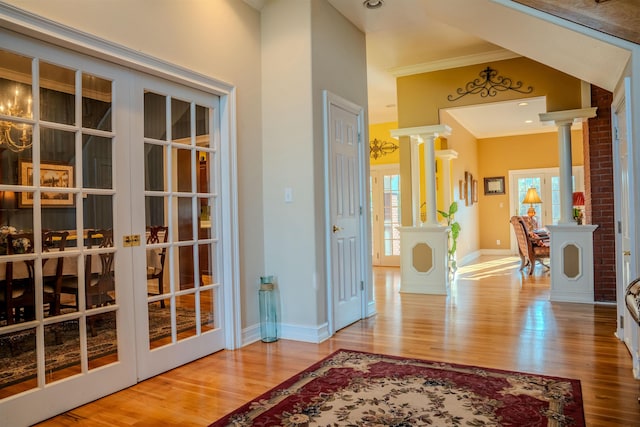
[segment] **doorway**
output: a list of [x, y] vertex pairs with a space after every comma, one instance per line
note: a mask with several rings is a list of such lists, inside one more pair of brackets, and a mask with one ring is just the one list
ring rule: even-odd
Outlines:
[[362, 108], [340, 97], [325, 91], [324, 95], [325, 119], [325, 134], [326, 194], [328, 250], [327, 255], [327, 273], [329, 285], [330, 331], [332, 333], [365, 317], [365, 278], [370, 276], [363, 271], [371, 265], [365, 261], [366, 222], [365, 210], [366, 202], [365, 159], [362, 141], [364, 132], [364, 120]]
[[370, 176], [370, 191], [373, 246], [372, 248], [373, 266], [400, 266], [400, 233], [401, 219], [400, 202], [401, 192], [399, 164], [391, 165], [377, 165], [371, 167]]

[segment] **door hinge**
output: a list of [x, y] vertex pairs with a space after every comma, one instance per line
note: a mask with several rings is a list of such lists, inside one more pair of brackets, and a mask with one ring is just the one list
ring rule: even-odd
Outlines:
[[360, 285], [361, 291], [364, 291], [364, 282], [362, 281], [361, 280]]
[[618, 234], [621, 234], [622, 232], [622, 226], [621, 221], [617, 221]]
[[619, 316], [619, 323], [620, 323], [619, 327], [623, 329], [624, 329], [624, 318], [623, 316]]
[[361, 205], [359, 208], [359, 214], [362, 215], [363, 213], [363, 209]]

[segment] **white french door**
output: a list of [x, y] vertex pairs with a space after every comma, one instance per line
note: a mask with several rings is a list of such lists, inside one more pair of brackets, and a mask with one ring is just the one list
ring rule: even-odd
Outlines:
[[[218, 97], [159, 79], [143, 76], [137, 79], [135, 110], [142, 111], [142, 126], [135, 127], [131, 145], [133, 158], [131, 200], [132, 211], [141, 213], [133, 217], [133, 229], [138, 230], [146, 243], [134, 249], [134, 258], [147, 261], [135, 264], [133, 274], [135, 286], [138, 377], [144, 379], [224, 348], [223, 317], [221, 228], [219, 102]], [[155, 227], [164, 227], [155, 242], [149, 239]]]
[[233, 187], [229, 177], [230, 152], [227, 124], [224, 144], [221, 140], [220, 97], [214, 93], [194, 89], [72, 52], [0, 29], [3, 45], [0, 49], [0, 196], [0, 425], [29, 425], [127, 387], [143, 379], [225, 348], [224, 309], [230, 297], [223, 292], [223, 282], [229, 287], [234, 263], [228, 242], [235, 241], [228, 199]]
[[379, 166], [371, 166], [370, 177], [373, 245], [372, 250], [373, 264], [380, 266], [400, 266], [400, 233], [398, 229], [401, 225], [400, 198], [400, 180], [399, 165], [381, 165]]
[[0, 29], [3, 45], [0, 51], [0, 122], [11, 131], [0, 139], [0, 226], [0, 294], [0, 425], [28, 425], [136, 383], [135, 355], [133, 321], [132, 250], [121, 245], [121, 236], [131, 231], [131, 211], [128, 199], [130, 160], [129, 144], [130, 112], [126, 107], [131, 91], [129, 71], [124, 68], [81, 56]]

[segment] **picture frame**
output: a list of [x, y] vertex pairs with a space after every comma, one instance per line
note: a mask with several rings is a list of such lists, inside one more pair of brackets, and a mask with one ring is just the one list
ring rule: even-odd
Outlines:
[[[40, 163], [40, 187], [63, 188], [71, 188], [74, 182], [74, 166], [50, 163]], [[49, 192], [41, 191], [41, 207], [65, 207], [74, 205], [74, 194], [54, 191]], [[34, 186], [33, 171], [33, 163], [24, 161], [20, 163], [20, 184], [28, 186]], [[21, 191], [19, 199], [19, 207], [32, 207], [34, 203], [33, 197], [35, 193], [31, 192]]]
[[505, 194], [505, 176], [500, 176], [498, 177], [488, 177], [484, 178], [484, 195], [501, 195]]
[[469, 172], [465, 171], [465, 205], [468, 206], [472, 206], [474, 202], [472, 189], [473, 179], [473, 175]]
[[478, 181], [475, 179], [473, 179], [472, 184], [472, 199], [474, 203], [477, 203], [478, 201]]

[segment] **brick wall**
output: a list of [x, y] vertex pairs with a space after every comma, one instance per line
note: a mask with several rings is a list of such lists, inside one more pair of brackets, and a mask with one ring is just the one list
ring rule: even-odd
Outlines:
[[583, 129], [584, 139], [585, 205], [585, 223], [590, 224], [595, 224], [599, 226], [594, 233], [594, 296], [596, 301], [607, 302], [616, 302], [615, 230], [613, 162], [612, 147], [611, 115], [612, 93], [592, 85], [591, 90], [591, 105], [597, 108], [597, 117], [588, 120]]

